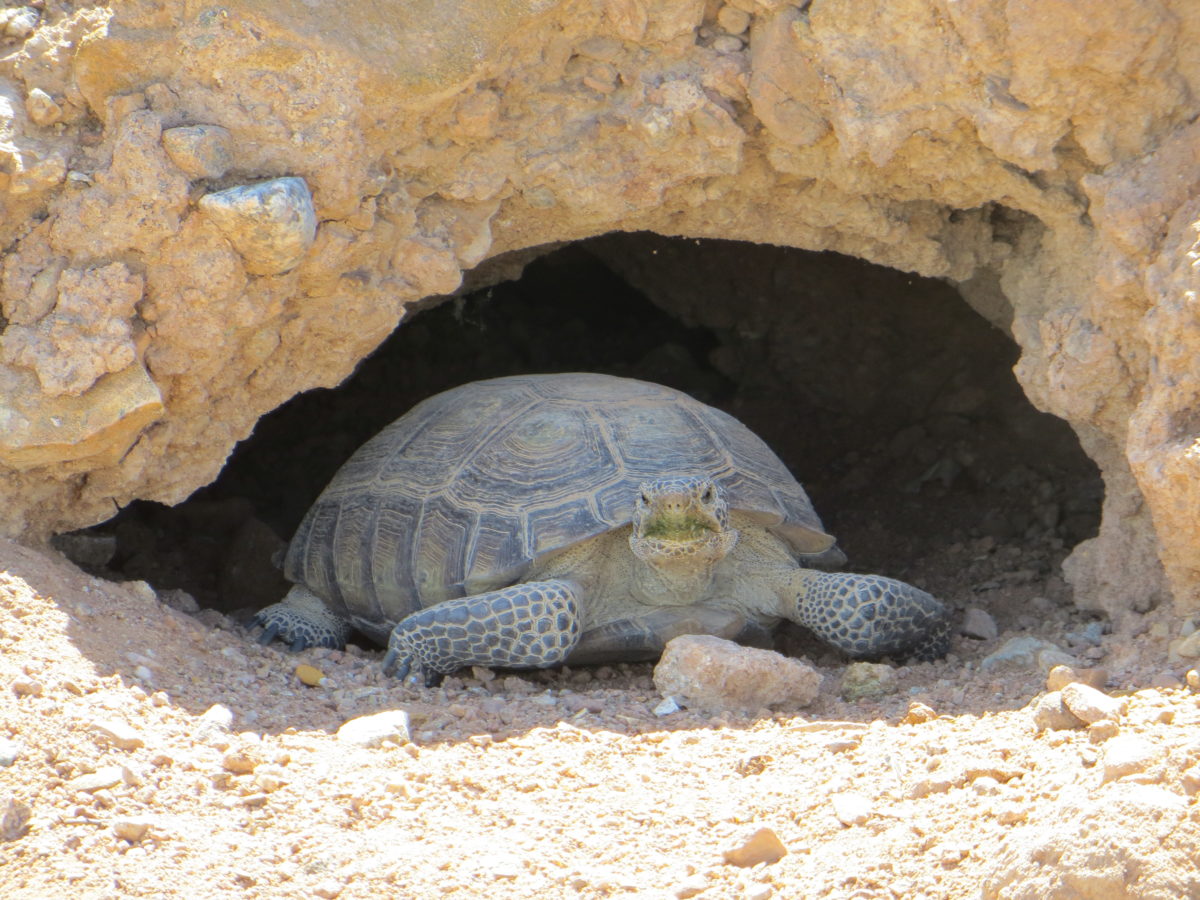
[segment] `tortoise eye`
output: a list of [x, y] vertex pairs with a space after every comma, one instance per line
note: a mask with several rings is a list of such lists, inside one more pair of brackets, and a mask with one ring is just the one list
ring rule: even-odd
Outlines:
[[715, 493], [713, 488], [710, 484], [705, 490], [701, 498], [703, 502], [709, 503], [715, 499]]

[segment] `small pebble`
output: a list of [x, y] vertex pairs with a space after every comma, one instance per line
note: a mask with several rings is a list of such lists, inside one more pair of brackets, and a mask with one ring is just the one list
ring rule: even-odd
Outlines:
[[118, 720], [101, 720], [90, 723], [91, 729], [119, 749], [127, 751], [135, 750], [144, 746], [144, 741], [140, 734], [130, 726]]
[[366, 748], [377, 748], [386, 743], [406, 744], [411, 741], [409, 716], [405, 710], [389, 710], [383, 712], [351, 719], [347, 721], [338, 729], [336, 736], [339, 741]]
[[1194, 669], [1190, 669], [1185, 676], [1188, 687], [1195, 691], [1200, 691], [1200, 670]]
[[14, 764], [21, 754], [24, 748], [22, 744], [18, 741], [5, 738], [0, 738], [0, 767], [8, 767]]
[[1104, 719], [1117, 720], [1128, 708], [1127, 702], [1107, 695], [1085, 684], [1077, 683], [1069, 683], [1061, 689], [1062, 702], [1071, 713], [1086, 724], [1091, 724]]
[[234, 774], [249, 774], [264, 761], [257, 754], [244, 750], [234, 750], [224, 754], [222, 761], [222, 767], [227, 771]]
[[305, 664], [297, 665], [294, 671], [295, 675], [303, 684], [314, 687], [323, 685], [327, 682], [327, 678], [322, 671], [313, 666]]
[[768, 827], [761, 827], [730, 849], [723, 852], [723, 857], [726, 863], [740, 867], [750, 867], [762, 863], [769, 864], [779, 861], [787, 854], [787, 849], [774, 831]]
[[1030, 636], [1022, 636], [1009, 639], [995, 651], [983, 659], [980, 664], [981, 671], [987, 672], [1009, 670], [1041, 670], [1048, 673], [1054, 666], [1061, 665], [1074, 666], [1074, 659], [1052, 643]]
[[273, 765], [260, 765], [254, 771], [254, 783], [263, 793], [271, 793], [279, 789], [287, 782], [286, 773], [282, 767]]
[[964, 635], [982, 640], [994, 640], [999, 635], [998, 627], [993, 617], [985, 610], [975, 607], [966, 609], [960, 630]]
[[655, 715], [661, 717], [682, 711], [678, 701], [672, 696], [668, 696], [655, 706], [653, 711]]
[[[127, 781], [127, 770], [120, 766], [108, 766], [91, 773], [78, 776], [67, 782], [67, 787], [70, 791], [93, 793], [114, 787]], [[128, 780], [132, 780], [132, 776], [128, 776]]]
[[40, 21], [40, 14], [37, 9], [30, 6], [8, 8], [0, 11], [0, 24], [3, 28], [5, 35], [16, 40], [24, 40], [33, 34], [36, 30]]
[[1126, 776], [1143, 772], [1155, 762], [1160, 752], [1156, 746], [1143, 738], [1132, 736], [1117, 736], [1105, 743], [1103, 753], [1103, 782], [1106, 783]]
[[817, 698], [821, 681], [821, 674], [805, 663], [768, 650], [746, 647], [710, 635], [683, 635], [669, 641], [653, 673], [653, 684], [664, 697], [673, 697], [685, 707], [711, 713], [734, 711], [756, 713], [761, 707], [804, 706]]
[[831, 800], [835, 816], [845, 826], [862, 825], [869, 819], [872, 813], [872, 804], [868, 798], [855, 792], [842, 792], [832, 795]]
[[0, 842], [6, 842], [16, 840], [26, 833], [31, 815], [31, 809], [29, 805], [11, 796], [0, 800]]
[[718, 24], [730, 35], [739, 35], [745, 32], [749, 26], [751, 19], [750, 13], [731, 5], [725, 5], [719, 11], [717, 17]]
[[39, 126], [46, 127], [54, 124], [62, 119], [62, 110], [58, 103], [45, 91], [39, 88], [33, 88], [27, 96], [25, 106], [30, 119]]
[[1120, 732], [1120, 727], [1116, 722], [1109, 719], [1103, 719], [1092, 724], [1088, 728], [1088, 733], [1089, 741], [1094, 744], [1098, 744], [1116, 737]]
[[709, 885], [707, 879], [701, 876], [694, 876], [677, 886], [673, 892], [673, 896], [682, 900], [688, 900], [701, 894], [707, 890]]
[[843, 673], [840, 692], [843, 699], [849, 701], [887, 696], [895, 693], [898, 687], [895, 671], [891, 666], [865, 662], [855, 662], [847, 666]]
[[1053, 666], [1047, 675], [1046, 684], [1047, 690], [1054, 691], [1060, 690], [1068, 684], [1078, 682], [1101, 691], [1106, 685], [1108, 678], [1107, 670], [1100, 668], [1074, 668], [1064, 665]]
[[197, 203], [198, 208], [214, 222], [242, 257], [248, 271], [260, 275], [282, 274], [295, 267], [306, 255], [316, 236], [317, 221], [310, 190], [303, 178], [283, 177], [253, 184], [241, 185], [205, 195]]
[[190, 178], [221, 178], [233, 164], [232, 134], [221, 126], [201, 124], [171, 128], [164, 131], [162, 135], [163, 146], [171, 160]]
[[1032, 712], [1034, 724], [1039, 732], [1064, 730], [1081, 728], [1084, 723], [1065, 706], [1061, 692], [1053, 691], [1046, 694], [1037, 701]]
[[116, 819], [113, 823], [112, 829], [115, 836], [130, 843], [138, 843], [146, 836], [152, 826], [151, 820], [140, 817], [124, 817]]
[[43, 694], [44, 688], [41, 682], [34, 679], [23, 677], [17, 677], [10, 682], [10, 689], [17, 696], [28, 696], [39, 697]]
[[1172, 651], [1178, 655], [1184, 657], [1193, 658], [1200, 657], [1200, 631], [1196, 631], [1186, 637], [1172, 644]]
[[930, 707], [925, 704], [918, 701], [911, 701], [906, 714], [902, 720], [904, 724], [920, 724], [931, 721], [937, 718], [937, 713]]

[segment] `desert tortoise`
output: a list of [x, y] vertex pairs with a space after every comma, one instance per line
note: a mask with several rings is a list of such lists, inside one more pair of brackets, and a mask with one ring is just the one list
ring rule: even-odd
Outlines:
[[403, 677], [420, 670], [428, 682], [468, 665], [528, 668], [655, 658], [674, 635], [699, 632], [760, 644], [781, 619], [793, 620], [852, 657], [909, 656], [928, 660], [945, 654], [949, 638], [948, 610], [928, 593], [882, 576], [826, 572], [809, 567], [824, 554], [842, 559], [801, 487], [767, 445], [737, 420], [674, 389], [599, 373], [512, 376], [467, 384], [425, 400], [362, 446], [339, 471], [303, 520], [287, 551], [283, 573], [295, 584], [285, 599], [259, 613], [263, 644], [279, 636], [294, 647], [342, 645], [352, 626], [390, 647], [384, 668]]

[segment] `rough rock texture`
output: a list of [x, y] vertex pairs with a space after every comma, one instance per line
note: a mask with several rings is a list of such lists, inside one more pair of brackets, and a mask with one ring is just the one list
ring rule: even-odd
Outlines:
[[708, 635], [683, 635], [668, 642], [654, 671], [654, 684], [662, 695], [676, 699], [684, 707], [712, 713], [727, 711], [754, 712], [775, 707], [792, 708], [808, 705], [817, 697], [823, 677], [805, 662], [768, 650], [741, 646], [730, 641]]
[[[170, 0], [81, 8], [57, 2], [16, 10], [3, 25], [0, 262], [1, 507], [0, 533], [34, 537], [103, 520], [136, 496], [173, 503], [210, 480], [259, 416], [304, 388], [336, 384], [402, 319], [406, 303], [458, 289], [465, 270], [499, 254], [621, 229], [825, 248], [956, 282], [966, 299], [1021, 344], [1018, 378], [1035, 404], [1068, 420], [1103, 471], [1107, 490], [1101, 534], [1078, 548], [1066, 567], [1082, 607], [1110, 612], [1151, 607], [1172, 592], [1180, 611], [1200, 610], [1200, 381], [1197, 307], [1200, 127], [1200, 7], [1186, 0], [816, 2], [804, 8], [765, 0], [545, 0], [380, 6], [351, 0], [337, 8], [277, 0], [208, 7]], [[198, 206], [205, 195], [277, 178], [301, 178], [311, 193], [319, 228], [300, 264], [281, 272], [248, 260]]]

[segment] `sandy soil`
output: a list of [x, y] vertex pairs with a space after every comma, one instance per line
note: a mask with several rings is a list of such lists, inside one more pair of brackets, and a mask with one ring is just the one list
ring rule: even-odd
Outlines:
[[[1123, 711], [1091, 727], [1036, 731], [1032, 709], [1046, 682], [1037, 667], [981, 673], [980, 660], [1022, 629], [1015, 623], [987, 642], [959, 636], [947, 661], [895, 668], [895, 692], [849, 703], [838, 696], [843, 662], [818, 653], [811, 657], [826, 677], [821, 697], [809, 708], [708, 717], [685, 711], [657, 717], [651, 666], [453, 678], [434, 691], [385, 682], [374, 650], [294, 654], [257, 646], [238, 624], [209, 610], [194, 618], [166, 605], [142, 582], [120, 585], [94, 578], [51, 556], [2, 542], [0, 556], [0, 763], [0, 826], [0, 895], [7, 898], [242, 897], [656, 897], [753, 898], [1014, 897], [1095, 898], [1200, 896], [1199, 708], [1186, 682], [1188, 661], [1170, 662], [1166, 646], [1184, 625], [1161, 614], [1132, 618], [1080, 660], [1108, 668], [1108, 695], [1126, 698]], [[337, 729], [353, 717], [396, 708], [409, 712], [412, 741], [365, 749], [338, 739]], [[783, 846], [783, 858], [740, 867], [726, 858], [760, 828], [771, 831], [749, 845], [750, 854]], [[1049, 611], [1036, 634], [1070, 650], [1071, 614]], [[325, 683], [306, 687], [294, 674], [300, 663], [321, 669]], [[232, 713], [232, 727], [223, 728], [217, 704]]]

